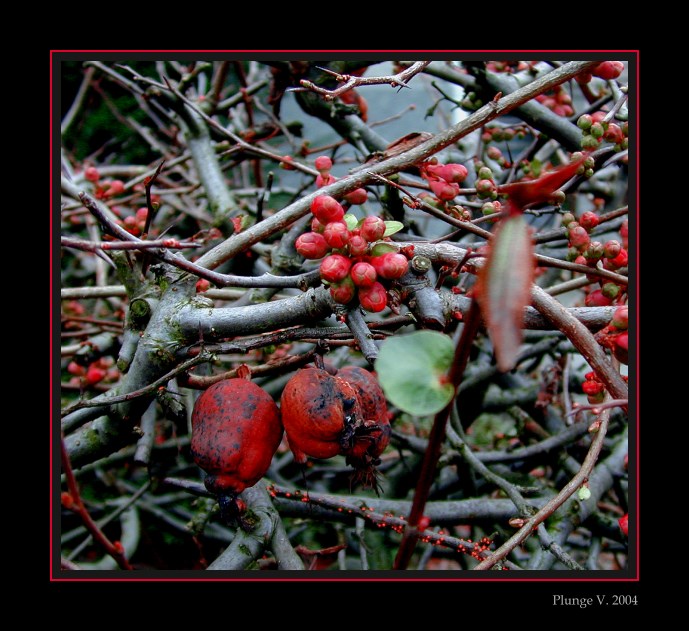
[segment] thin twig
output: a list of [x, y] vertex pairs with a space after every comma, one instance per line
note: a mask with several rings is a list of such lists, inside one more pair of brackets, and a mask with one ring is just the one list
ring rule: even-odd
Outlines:
[[394, 75], [375, 77], [361, 77], [344, 74], [340, 74], [323, 68], [319, 68], [323, 71], [334, 76], [338, 82], [343, 82], [343, 85], [333, 90], [329, 90], [321, 87], [308, 80], [301, 80], [300, 83], [302, 87], [288, 88], [288, 91], [296, 92], [301, 91], [311, 91], [324, 96], [327, 100], [331, 100], [352, 89], [360, 86], [389, 84], [392, 87], [409, 88], [408, 81], [414, 76], [425, 69], [431, 62], [429, 61], [417, 62], [400, 72]]
[[72, 510], [80, 516], [86, 528], [90, 532], [94, 539], [105, 551], [110, 556], [115, 560], [120, 568], [124, 570], [131, 570], [133, 569], [126, 557], [123, 548], [112, 543], [104, 534], [91, 517], [82, 500], [65, 445], [63, 437], [61, 443], [61, 449], [62, 465], [65, 475], [70, 499], [72, 504], [70, 508]]
[[487, 570], [491, 568], [498, 562], [503, 559], [516, 547], [528, 538], [537, 527], [541, 523], [552, 514], [585, 483], [599, 457], [608, 427], [610, 411], [605, 409], [600, 415], [600, 426], [583, 463], [578, 473], [564, 486], [562, 490], [522, 526], [518, 532], [486, 559], [477, 565], [473, 570]]

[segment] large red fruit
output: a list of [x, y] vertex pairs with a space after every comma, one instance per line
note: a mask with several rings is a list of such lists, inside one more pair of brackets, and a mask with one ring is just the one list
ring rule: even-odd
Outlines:
[[308, 456], [319, 458], [329, 458], [339, 454], [346, 456], [346, 462], [355, 468], [354, 481], [376, 487], [376, 466], [379, 462], [379, 457], [389, 443], [391, 432], [384, 395], [374, 376], [363, 368], [350, 367], [340, 370], [337, 376], [330, 375], [327, 371], [315, 368], [308, 368], [298, 371], [286, 385], [281, 400], [282, 416], [289, 443], [297, 462], [304, 463]]
[[221, 381], [208, 388], [197, 400], [192, 415], [191, 453], [196, 464], [207, 472], [204, 482], [208, 490], [217, 494], [234, 495], [255, 484], [264, 476], [281, 441], [283, 432], [279, 409], [269, 394], [257, 385], [244, 379], [235, 378]]
[[360, 417], [361, 413], [355, 390], [342, 379], [333, 376], [324, 370], [310, 367], [298, 370], [285, 386], [281, 399], [281, 409], [283, 422], [289, 443], [297, 461], [301, 463], [306, 462], [306, 455], [318, 458], [330, 458], [340, 453], [342, 436], [344, 431], [346, 418], [354, 416]]

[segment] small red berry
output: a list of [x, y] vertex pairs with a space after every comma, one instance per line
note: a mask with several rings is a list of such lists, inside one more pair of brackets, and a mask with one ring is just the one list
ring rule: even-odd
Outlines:
[[330, 293], [335, 302], [342, 304], [347, 304], [352, 301], [356, 294], [356, 287], [351, 278], [347, 276], [341, 282], [331, 284], [329, 288]]
[[85, 179], [94, 183], [98, 181], [100, 177], [100, 174], [97, 168], [93, 167], [88, 167], [84, 172]]
[[296, 250], [303, 256], [308, 259], [319, 259], [326, 255], [330, 248], [330, 247], [324, 236], [315, 232], [309, 232], [299, 236], [295, 244]]
[[619, 77], [624, 69], [624, 64], [619, 61], [604, 61], [592, 70], [592, 74], [604, 80], [611, 80]]
[[375, 268], [371, 264], [364, 262], [358, 262], [351, 267], [350, 275], [355, 285], [362, 287], [370, 287], [377, 279], [377, 273]]
[[368, 199], [368, 194], [365, 188], [358, 188], [344, 196], [344, 199], [348, 201], [351, 205], [359, 205], [365, 203]]
[[326, 225], [333, 221], [340, 221], [344, 215], [344, 210], [340, 203], [332, 197], [327, 195], [318, 195], [313, 201], [311, 205], [311, 210], [315, 217], [322, 223]]
[[196, 284], [196, 292], [198, 293], [202, 293], [210, 289], [210, 282], [206, 279], [199, 279]]
[[91, 365], [88, 369], [86, 373], [86, 381], [89, 385], [93, 385], [101, 381], [107, 374], [105, 370], [95, 365]]
[[621, 244], [616, 240], [608, 240], [604, 245], [604, 255], [606, 258], [613, 259], [618, 256], [622, 248]]
[[315, 168], [322, 174], [329, 172], [333, 165], [331, 158], [327, 156], [319, 156], [315, 161]]
[[323, 280], [336, 283], [341, 281], [348, 275], [352, 262], [350, 259], [345, 256], [338, 254], [332, 254], [323, 259], [320, 265], [320, 275]]
[[368, 249], [368, 243], [362, 236], [358, 235], [354, 235], [350, 237], [348, 246], [350, 255], [354, 257], [364, 256]]
[[448, 183], [443, 180], [430, 180], [429, 185], [433, 193], [439, 200], [446, 201], [452, 201], [459, 193], [459, 185], [454, 183]]
[[408, 260], [404, 255], [394, 252], [390, 252], [371, 259], [371, 263], [380, 277], [385, 279], [392, 280], [402, 277], [408, 270]]
[[579, 224], [583, 227], [589, 232], [599, 224], [600, 220], [597, 214], [589, 211], [584, 213], [579, 220]]
[[345, 222], [341, 221], [334, 222], [331, 222], [326, 225], [323, 236], [331, 248], [339, 249], [344, 247], [349, 241], [350, 235], [349, 230]]
[[479, 197], [484, 198], [492, 195], [496, 190], [495, 184], [492, 180], [486, 179], [480, 179], [476, 184], [476, 189]]
[[314, 216], [311, 222], [311, 228], [312, 232], [316, 233], [323, 234], [325, 229], [325, 224], [322, 223], [315, 217]]
[[568, 229], [568, 234], [570, 245], [580, 250], [583, 250], [588, 247], [590, 240], [589, 234], [583, 226], [576, 226], [578, 227]]
[[619, 361], [624, 364], [628, 364], [628, 334], [626, 331], [621, 333], [615, 337], [615, 344], [613, 348], [613, 353], [618, 360]]
[[110, 197], [121, 194], [125, 191], [124, 183], [120, 180], [113, 180], [110, 184], [108, 189], [105, 193], [105, 197]]
[[86, 368], [80, 365], [73, 361], [70, 361], [67, 367], [67, 372], [72, 375], [77, 376], [82, 376], [86, 374]]
[[628, 536], [628, 514], [627, 512], [624, 516], [618, 519], [618, 523], [621, 531], [625, 536]]
[[360, 236], [368, 242], [373, 242], [382, 239], [384, 235], [386, 227], [385, 226], [385, 222], [380, 217], [370, 216], [364, 219], [360, 228]]
[[617, 307], [613, 314], [613, 317], [611, 323], [613, 327], [619, 330], [626, 330], [628, 327], [628, 305], [622, 305]]
[[604, 295], [600, 289], [598, 289], [589, 293], [585, 299], [585, 303], [587, 307], [592, 307], [609, 306], [612, 304], [612, 300]]
[[381, 283], [375, 282], [371, 287], [360, 287], [358, 293], [361, 306], [366, 310], [372, 312], [381, 312], [387, 305], [387, 294], [385, 289]]

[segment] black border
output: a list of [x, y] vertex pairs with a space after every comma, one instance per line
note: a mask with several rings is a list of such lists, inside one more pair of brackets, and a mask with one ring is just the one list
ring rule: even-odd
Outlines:
[[[173, 590], [181, 582], [191, 581], [206, 587], [231, 581], [233, 591], [239, 586], [277, 585], [285, 588], [288, 583], [300, 585], [312, 592], [322, 590], [324, 585], [335, 583], [343, 587], [350, 582], [375, 581], [376, 586], [391, 583], [402, 592], [420, 585], [430, 585], [434, 590], [459, 583], [463, 592], [473, 585], [489, 581], [491, 589], [505, 585], [518, 586], [527, 593], [556, 582], [547, 592], [567, 594], [636, 593], [639, 581], [638, 474], [639, 452], [638, 438], [639, 374], [639, 273], [638, 154], [639, 121], [638, 114], [639, 50], [540, 50], [516, 51], [380, 50], [366, 51], [328, 50], [222, 51], [218, 50], [152, 51], [124, 50], [91, 51], [87, 50], [50, 50], [51, 74], [51, 384], [51, 581], [57, 581], [61, 586], [93, 583], [143, 585], [142, 581], [162, 581]], [[635, 121], [636, 134], [630, 137], [630, 245], [630, 285], [636, 288], [630, 297], [630, 305], [636, 317], [632, 319], [630, 330], [635, 341], [631, 354], [634, 369], [629, 371], [630, 389], [636, 400], [630, 400], [630, 419], [635, 430], [630, 432], [630, 475], [630, 541], [637, 541], [629, 549], [629, 570], [617, 572], [597, 571], [575, 573], [563, 571], [529, 572], [527, 577], [521, 572], [500, 573], [499, 579], [491, 572], [473, 574], [462, 572], [407, 572], [402, 576], [395, 571], [361, 573], [319, 572], [316, 578], [289, 575], [288, 577], [258, 576], [256, 572], [219, 572], [209, 576], [201, 572], [137, 571], [134, 577], [125, 576], [120, 572], [88, 572], [88, 576], [79, 576], [79, 572], [64, 572], [59, 569], [59, 526], [52, 520], [60, 514], [59, 485], [59, 413], [59, 381], [56, 388], [54, 376], [60, 374], [59, 337], [60, 299], [55, 288], [59, 286], [59, 245], [55, 222], [60, 206], [59, 180], [60, 176], [59, 146], [60, 62], [96, 59], [104, 61], [135, 59], [148, 60], [171, 58], [182, 60], [201, 59], [251, 59], [264, 60], [297, 58], [311, 60], [334, 54], [349, 59], [390, 59], [392, 53], [406, 59], [421, 54], [427, 59], [442, 60], [460, 57], [467, 60], [492, 58], [507, 59], [531, 58], [534, 54], [543, 59], [620, 59], [628, 62], [630, 94], [629, 104], [630, 121]], [[606, 592], [618, 582], [622, 590]]]

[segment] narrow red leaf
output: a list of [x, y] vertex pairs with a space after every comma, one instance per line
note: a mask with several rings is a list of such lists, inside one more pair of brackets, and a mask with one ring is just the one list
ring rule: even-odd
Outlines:
[[587, 155], [583, 155], [580, 159], [545, 174], [535, 180], [508, 184], [498, 187], [498, 193], [509, 195], [509, 202], [514, 212], [521, 212], [527, 205], [547, 202], [551, 195], [571, 178], [587, 157]]
[[530, 302], [530, 290], [534, 272], [534, 259], [533, 244], [526, 221], [520, 213], [505, 218], [499, 223], [489, 247], [489, 253], [485, 262], [478, 272], [476, 295], [494, 347], [498, 366], [502, 372], [507, 372], [515, 366], [517, 356], [522, 339], [522, 328], [524, 309]]

